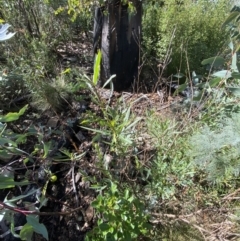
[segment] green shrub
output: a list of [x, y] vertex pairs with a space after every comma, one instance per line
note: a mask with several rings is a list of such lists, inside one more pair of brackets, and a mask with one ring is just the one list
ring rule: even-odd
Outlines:
[[[16, 133], [7, 127], [7, 123], [16, 121], [24, 114], [27, 108], [27, 105], [21, 109], [17, 112], [12, 112], [5, 115], [0, 115], [0, 156], [2, 163], [4, 160], [5, 164], [0, 166], [0, 190], [3, 189], [7, 190], [16, 186], [25, 186], [31, 183], [25, 178], [20, 181], [15, 181], [14, 174], [12, 170], [11, 163], [9, 163], [12, 157], [21, 155], [25, 163], [31, 159], [31, 154], [30, 154], [19, 148], [19, 144], [26, 143], [27, 137], [34, 134], [29, 131], [25, 133]], [[29, 210], [23, 210], [16, 204], [25, 197], [29, 196], [37, 192], [37, 190], [30, 190], [27, 194], [16, 196], [12, 196], [8, 193], [3, 200], [0, 201], [1, 210], [0, 211], [0, 221], [5, 223], [9, 222], [11, 227], [11, 232], [14, 236], [23, 240], [30, 240], [34, 232], [41, 234], [48, 241], [48, 232], [44, 224], [39, 222], [39, 215], [32, 215], [28, 212], [34, 210], [39, 211], [46, 201], [45, 197], [41, 196], [40, 206], [36, 206], [33, 204]], [[23, 225], [19, 234], [16, 233], [14, 229], [14, 224], [16, 223], [14, 219], [14, 214], [17, 212], [26, 215], [26, 224]], [[47, 149], [44, 143], [45, 150], [50, 150]], [[34, 133], [36, 136], [37, 132]]]
[[[6, 2], [0, 0], [0, 4], [4, 7], [0, 11], [0, 15], [2, 19], [11, 23], [17, 33], [18, 41], [10, 41], [0, 46], [0, 52], [4, 53], [2, 64], [2, 68], [7, 68], [16, 75], [21, 76], [24, 85], [27, 89], [20, 89], [32, 94], [34, 104], [45, 109], [50, 107], [56, 110], [64, 103], [68, 96], [70, 87], [65, 75], [64, 82], [61, 73], [63, 68], [62, 57], [59, 50], [68, 52], [67, 47], [72, 42], [75, 37], [79, 37], [79, 33], [85, 31], [90, 27], [91, 13], [87, 8], [81, 8], [81, 17], [79, 11], [74, 12], [76, 22], [72, 21], [71, 14], [66, 11], [57, 12], [60, 6], [67, 10], [68, 1], [33, 1], [29, 0], [23, 1], [10, 1]], [[19, 88], [15, 89], [16, 85], [11, 85], [11, 93], [19, 92]], [[48, 93], [54, 93], [51, 95]], [[2, 92], [3, 88], [0, 91]]]
[[224, 184], [228, 183], [232, 180], [238, 178], [240, 171], [240, 126], [239, 122], [240, 114], [236, 113], [230, 117], [226, 117], [216, 123], [216, 127], [212, 128], [206, 125], [201, 128], [198, 133], [193, 134], [189, 139], [190, 147], [188, 152], [188, 156], [192, 159], [196, 167], [207, 174], [207, 180], [215, 184]]
[[148, 174], [150, 182], [146, 188], [152, 195], [149, 203], [154, 203], [154, 199], [162, 198], [163, 199], [168, 199], [174, 196], [183, 186], [187, 186], [192, 184], [192, 179], [194, 172], [193, 167], [190, 162], [189, 158], [185, 154], [188, 148], [187, 135], [180, 128], [181, 124], [180, 124], [173, 120], [165, 120], [153, 115], [148, 115], [147, 121], [148, 131], [153, 138], [155, 143], [154, 148], [156, 148], [156, 155], [152, 158], [152, 162], [151, 167]]
[[[200, 64], [203, 59], [209, 57], [216, 55], [222, 48], [228, 37], [227, 33], [220, 28], [229, 11], [229, 0], [209, 1], [202, 0], [198, 1], [187, 0], [181, 1], [181, 4], [176, 4], [175, 0], [164, 1], [163, 7], [157, 2], [151, 4], [146, 4], [144, 8], [145, 9], [143, 17], [143, 43], [147, 56], [155, 66], [160, 62], [164, 62], [168, 47], [172, 48], [171, 61], [167, 68], [167, 74], [175, 74], [179, 72], [185, 73], [188, 69], [188, 64], [191, 71], [195, 70], [198, 73], [203, 73], [204, 69]], [[173, 34], [173, 39], [171, 40]]]
[[136, 197], [127, 189], [123, 191], [119, 189], [115, 183], [110, 182], [110, 185], [104, 186], [107, 187], [103, 195], [99, 194], [95, 201], [92, 204], [96, 211], [99, 217], [98, 224], [87, 236], [87, 240], [97, 241], [110, 240], [116, 241], [129, 240], [139, 240], [140, 235], [148, 235], [150, 225], [148, 225], [148, 218], [145, 212], [143, 203]]

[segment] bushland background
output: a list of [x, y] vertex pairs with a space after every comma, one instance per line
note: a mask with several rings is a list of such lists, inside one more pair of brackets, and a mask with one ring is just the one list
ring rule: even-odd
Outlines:
[[[2, 240], [202, 240], [240, 240], [239, 223], [240, 217], [239, 200], [240, 142], [239, 107], [240, 93], [239, 54], [240, 8], [234, 5], [239, 1], [219, 0], [143, 1], [142, 38], [140, 42], [140, 54], [139, 73], [132, 86], [121, 93], [115, 92], [114, 88], [106, 89], [98, 87], [100, 52], [94, 61], [92, 36], [94, 8], [99, 2], [63, 0], [17, 0], [1, 1], [0, 18], [1, 24], [10, 24], [9, 30], [16, 34], [8, 40], [2, 36], [7, 33], [0, 30], [0, 157], [0, 227]], [[131, 1], [124, 2], [131, 7]]]

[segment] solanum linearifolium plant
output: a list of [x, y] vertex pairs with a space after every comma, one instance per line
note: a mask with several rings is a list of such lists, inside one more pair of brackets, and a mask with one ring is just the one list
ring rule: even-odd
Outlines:
[[[119, 241], [124, 240], [137, 240], [142, 235], [146, 235], [148, 232], [147, 217], [143, 203], [127, 188], [124, 189], [120, 188], [114, 180], [114, 176], [108, 165], [100, 158], [100, 162], [103, 161], [104, 174], [108, 177], [103, 182], [97, 183], [99, 194], [92, 205], [95, 210], [98, 217], [98, 220], [95, 228], [87, 235], [86, 240], [98, 241], [105, 240], [114, 240]], [[87, 85], [92, 93], [92, 99], [101, 109], [103, 117], [99, 117], [93, 114], [81, 122], [82, 127], [97, 134], [93, 139], [94, 140], [96, 152], [101, 149], [97, 147], [99, 144], [97, 140], [103, 136], [108, 138], [109, 152], [117, 156], [118, 160], [125, 160], [128, 152], [134, 148], [134, 127], [141, 118], [133, 118], [131, 111], [131, 107], [127, 107], [119, 105], [111, 106], [109, 102], [107, 103], [102, 99], [98, 93], [98, 89], [96, 88], [100, 74], [101, 52], [99, 51], [95, 57], [94, 72], [92, 80], [89, 77], [85, 76]], [[114, 87], [112, 80], [115, 76], [114, 75], [109, 78], [104, 85], [110, 85], [110, 92], [113, 93]], [[99, 124], [98, 129], [91, 128], [91, 123], [94, 122]], [[91, 187], [94, 188], [95, 184]]]

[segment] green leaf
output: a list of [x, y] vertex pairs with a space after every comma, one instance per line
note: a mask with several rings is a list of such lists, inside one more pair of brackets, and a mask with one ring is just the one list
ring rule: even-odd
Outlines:
[[13, 156], [14, 155], [7, 150], [0, 150], [0, 159], [3, 161], [8, 162], [10, 158], [11, 159], [13, 157]]
[[178, 87], [175, 91], [173, 95], [174, 95], [174, 96], [178, 94], [184, 90], [186, 89], [187, 85], [187, 83], [185, 83], [183, 84], [178, 86]]
[[237, 56], [236, 52], [235, 52], [232, 57], [232, 62], [231, 67], [232, 71], [238, 72], [237, 61]]
[[29, 183], [30, 182], [26, 180], [21, 182], [15, 182], [13, 179], [13, 178], [8, 177], [0, 176], [0, 189], [11, 188], [15, 186], [16, 185], [22, 186], [24, 185], [28, 185]]
[[34, 189], [32, 190], [25, 195], [20, 195], [11, 199], [8, 200], [8, 202], [14, 202], [29, 196], [37, 192], [39, 189]]
[[99, 226], [100, 230], [103, 232], [108, 232], [110, 227], [107, 223], [101, 223]]
[[218, 86], [218, 85], [221, 81], [222, 79], [218, 77], [216, 78], [214, 78], [209, 81], [209, 85], [210, 87], [214, 87]]
[[18, 113], [16, 112], [11, 113], [13, 112], [11, 112], [6, 115], [2, 116], [0, 114], [0, 122], [9, 122], [14, 121], [19, 119], [19, 117], [23, 115], [26, 110], [28, 106], [29, 105], [25, 105]]
[[124, 192], [124, 198], [127, 199], [129, 198], [129, 190], [127, 188]]
[[51, 142], [50, 140], [49, 142], [43, 143], [44, 147], [44, 153], [43, 158], [46, 158], [47, 157], [52, 143]]
[[117, 185], [115, 183], [111, 182], [111, 190], [112, 194], [115, 194], [117, 191]]
[[103, 186], [95, 184], [96, 185], [91, 185], [91, 189], [94, 189], [100, 191], [104, 191], [102, 190], [106, 189], [107, 185]]
[[232, 75], [233, 78], [236, 79], [240, 79], [240, 73], [238, 72], [233, 72]]
[[21, 240], [31, 241], [32, 239], [33, 232], [34, 230], [32, 226], [30, 224], [26, 223], [22, 228], [20, 232], [20, 236]]
[[227, 87], [228, 90], [235, 96], [240, 97], [240, 87]]
[[96, 56], [95, 60], [94, 69], [93, 79], [93, 83], [96, 87], [100, 73], [101, 61], [101, 57], [102, 55], [100, 50], [99, 50]]
[[128, 200], [131, 204], [134, 200], [134, 196], [133, 195], [129, 197]]
[[27, 139], [28, 134], [17, 134], [15, 135], [16, 139], [16, 143], [25, 143]]
[[[113, 75], [104, 83], [103, 88], [105, 88], [110, 82], [111, 84], [112, 79], [116, 77], [115, 73], [114, 75]], [[112, 92], [113, 90], [111, 85], [111, 87]]]
[[14, 220], [14, 216], [12, 215], [11, 215], [10, 228], [11, 232], [14, 237], [18, 238], [21, 236], [19, 235], [15, 232]]
[[235, 11], [230, 14], [222, 25], [222, 27], [226, 26], [227, 25], [231, 22], [238, 16], [240, 15], [240, 13], [236, 11]]
[[13, 141], [7, 138], [5, 138], [1, 137], [0, 140], [0, 145], [4, 146], [6, 144], [11, 144], [8, 146], [12, 145], [10, 146], [17, 147], [17, 144]]
[[38, 233], [42, 235], [45, 239], [49, 240], [48, 236], [48, 232], [44, 224], [40, 223], [39, 222], [37, 217], [32, 215], [27, 215], [26, 220], [27, 218], [27, 223], [31, 225], [36, 233]]
[[216, 57], [212, 57], [204, 60], [200, 63], [203, 65], [207, 65], [208, 64], [213, 66], [216, 67], [223, 65], [225, 63], [225, 59], [223, 57], [217, 56]]
[[231, 72], [228, 70], [223, 70], [219, 71], [213, 74], [213, 76], [222, 78], [223, 79], [227, 79], [231, 77]]
[[99, 129], [94, 129], [82, 126], [80, 126], [81, 128], [92, 131], [98, 133], [103, 134], [101, 135], [106, 135], [109, 133], [107, 131], [97, 130]]

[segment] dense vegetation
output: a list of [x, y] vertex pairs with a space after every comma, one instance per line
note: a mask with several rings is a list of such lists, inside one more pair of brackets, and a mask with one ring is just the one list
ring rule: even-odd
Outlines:
[[[93, 62], [92, 41], [92, 30], [94, 6], [90, 1], [52, 0], [13, 0], [1, 1], [0, 20], [4, 24], [0, 30], [0, 221], [0, 238], [6, 241], [16, 238], [23, 240], [176, 240], [239, 240], [239, 226], [240, 212], [238, 203], [240, 188], [239, 176], [240, 170], [240, 128], [239, 124], [240, 70], [239, 60], [240, 32], [240, 8], [228, 0], [203, 0], [195, 1], [189, 0], [143, 1], [143, 33], [140, 50], [139, 76], [129, 92], [115, 93], [111, 77], [107, 83], [109, 89], [98, 88], [98, 81], [101, 58], [99, 51]], [[16, 34], [6, 33], [9, 29]]]

